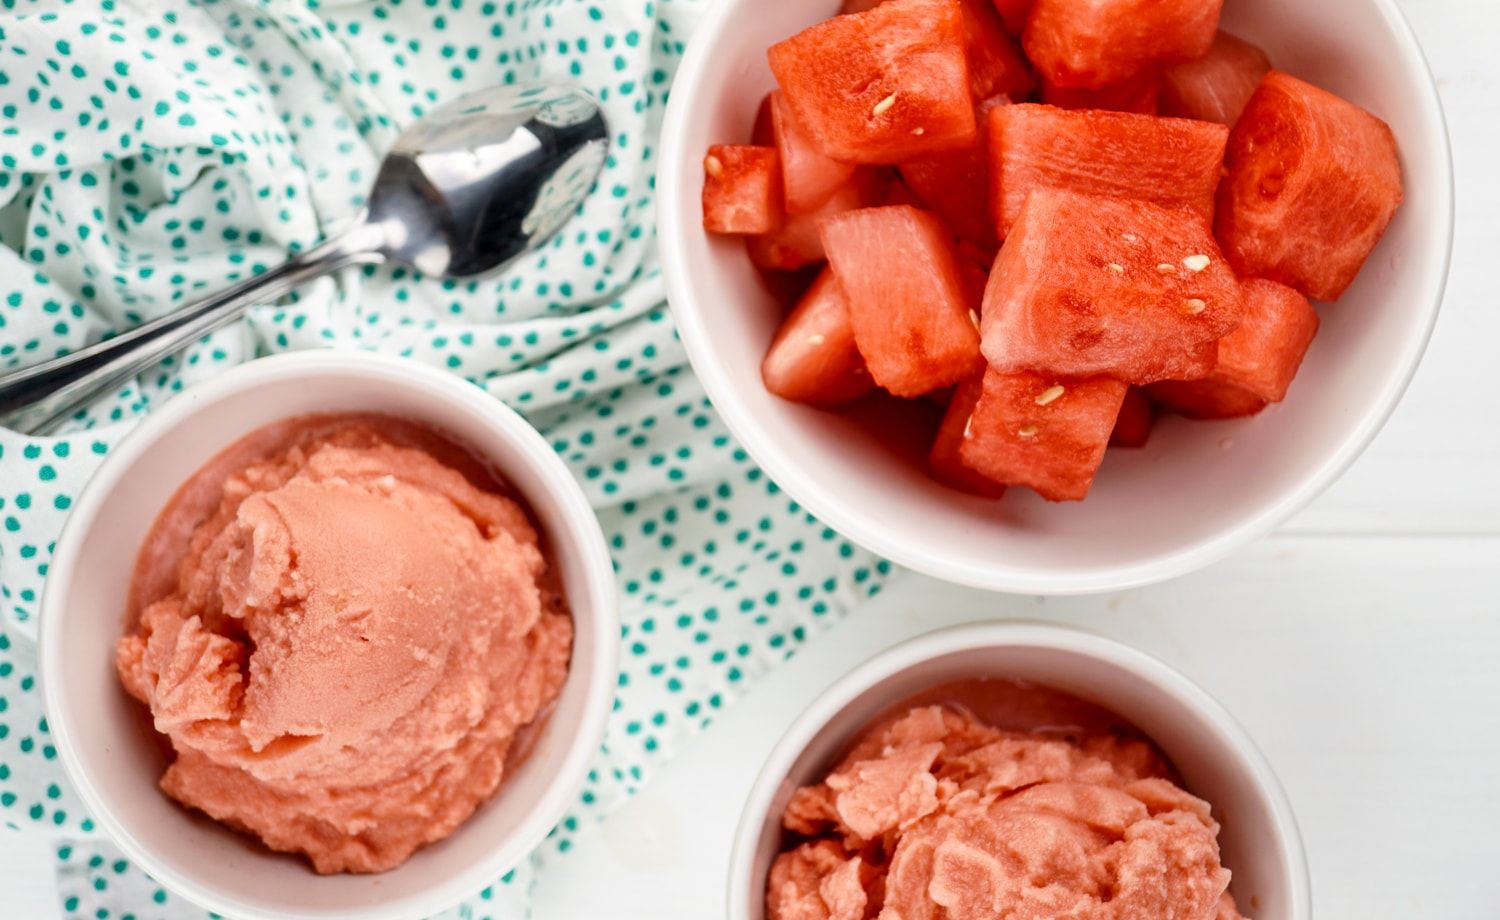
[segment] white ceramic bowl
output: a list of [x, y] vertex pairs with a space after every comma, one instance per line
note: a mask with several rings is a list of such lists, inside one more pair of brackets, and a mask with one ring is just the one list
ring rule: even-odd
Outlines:
[[1234, 873], [1231, 889], [1241, 909], [1257, 920], [1311, 920], [1311, 889], [1302, 842], [1291, 808], [1268, 763], [1236, 721], [1207, 693], [1158, 659], [1098, 635], [1070, 628], [1013, 622], [959, 626], [912, 639], [879, 655], [840, 678], [798, 716], [769, 757], [746, 802], [731, 855], [728, 901], [728, 920], [763, 920], [765, 882], [783, 838], [779, 820], [795, 788], [822, 780], [861, 730], [891, 707], [923, 690], [957, 680], [984, 677], [1020, 679], [1056, 688], [1102, 706], [1135, 725], [1167, 754], [1190, 791], [1210, 802], [1219, 821], [1223, 863]]
[[[1223, 26], [1266, 47], [1277, 66], [1351, 99], [1390, 122], [1401, 147], [1407, 200], [1355, 286], [1336, 304], [1322, 307], [1323, 327], [1286, 402], [1249, 421], [1207, 423], [1165, 419], [1143, 451], [1111, 451], [1086, 502], [1050, 506], [1021, 488], [998, 504], [965, 497], [928, 481], [913, 458], [879, 445], [874, 433], [854, 422], [779, 400], [763, 388], [758, 367], [783, 310], [761, 286], [739, 240], [709, 237], [701, 228], [701, 158], [710, 143], [747, 143], [758, 104], [773, 83], [764, 52], [769, 45], [835, 13], [840, 0], [719, 0], [710, 8], [674, 81], [661, 148], [659, 229], [669, 296], [686, 350], [712, 401], [747, 450], [789, 494], [846, 536], [904, 565], [950, 581], [1006, 591], [1057, 594], [1113, 590], [1172, 578], [1224, 557], [1284, 520], [1332, 483], [1373, 439], [1404, 391], [1423, 353], [1438, 312], [1451, 250], [1453, 203], [1450, 152], [1439, 98], [1419, 46], [1393, 0], [1227, 0]], [[920, 457], [925, 446], [907, 444], [904, 452]]]
[[[619, 611], [611, 561], [596, 519], [574, 478], [545, 441], [518, 415], [473, 385], [419, 364], [357, 353], [309, 352], [254, 361], [185, 391], [149, 416], [114, 449], [80, 496], [59, 541], [42, 602], [40, 652], [45, 705], [63, 764], [90, 813], [132, 860], [186, 899], [231, 918], [413, 918], [438, 912], [498, 879], [537, 846], [573, 800], [600, 741], [615, 682]], [[381, 874], [316, 876], [301, 858], [278, 854], [169, 800], [156, 785], [166, 764], [138, 703], [123, 692], [115, 675], [114, 646], [123, 629], [127, 586], [141, 541], [157, 514], [181, 483], [217, 452], [263, 424], [308, 412], [375, 411], [410, 418], [441, 430], [490, 461], [525, 498], [548, 539], [572, 609], [575, 633], [569, 676], [554, 710], [531, 753], [497, 794], [448, 839], [420, 850], [401, 867]]]

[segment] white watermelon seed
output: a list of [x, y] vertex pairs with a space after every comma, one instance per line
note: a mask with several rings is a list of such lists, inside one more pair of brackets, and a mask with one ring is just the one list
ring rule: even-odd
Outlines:
[[972, 308], [968, 312], [971, 322], [976, 330], [980, 330], [980, 319], [977, 313]]
[[1034, 425], [1028, 425], [1021, 428], [1017, 431], [1017, 435], [1024, 439], [1034, 438], [1039, 432], [1038, 426]]
[[1196, 254], [1188, 257], [1183, 260], [1184, 267], [1193, 272], [1200, 272], [1206, 269], [1211, 263], [1211, 257], [1205, 254]]
[[1208, 306], [1204, 300], [1196, 298], [1192, 298], [1184, 301], [1184, 311], [1194, 315], [1202, 313]]
[[972, 437], [972, 428], [973, 416], [971, 415], [966, 421], [963, 433], [963, 438], [968, 439]]
[[1040, 406], [1047, 406], [1064, 395], [1066, 391], [1064, 386], [1059, 385], [1055, 385], [1045, 390], [1035, 398], [1035, 403]]
[[1118, 274], [1124, 273], [1125, 269], [1124, 266], [1118, 263], [1111, 262], [1107, 264], [1108, 270]]
[[920, 126], [911, 129], [910, 133], [916, 136], [920, 136], [925, 134], [925, 128]]
[[872, 114], [876, 116], [880, 116], [894, 106], [897, 98], [897, 93], [893, 93], [875, 104], [872, 109]]
[[704, 168], [708, 175], [714, 178], [718, 178], [722, 177], [724, 170], [723, 164], [721, 160], [715, 156], [709, 155], [704, 160]]
[[826, 340], [825, 336], [821, 334], [814, 334], [807, 337], [806, 342], [808, 345], [815, 346], [823, 345]]
[[1166, 262], [1158, 264], [1157, 269], [1160, 273], [1167, 274], [1176, 272], [1176, 268], [1173, 264]]

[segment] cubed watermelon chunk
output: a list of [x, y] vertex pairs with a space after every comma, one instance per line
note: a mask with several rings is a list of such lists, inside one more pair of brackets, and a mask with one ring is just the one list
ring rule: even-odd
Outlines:
[[1152, 399], [1159, 405], [1185, 417], [1204, 420], [1231, 419], [1256, 415], [1266, 407], [1266, 401], [1235, 385], [1209, 380], [1163, 381], [1150, 385], [1147, 389]]
[[848, 300], [856, 342], [876, 383], [898, 397], [913, 397], [961, 381], [981, 368], [977, 319], [970, 307], [946, 230], [935, 216], [906, 205], [851, 211], [828, 218], [823, 225], [823, 242], [831, 265]]
[[1152, 71], [1123, 82], [1096, 89], [1059, 86], [1044, 80], [1041, 87], [1041, 100], [1047, 104], [1069, 110], [1091, 109], [1133, 113], [1144, 115], [1155, 115], [1159, 113], [1160, 78]]
[[1009, 232], [1031, 190], [1045, 186], [1110, 197], [1139, 199], [1164, 206], [1193, 208], [1205, 221], [1211, 218], [1228, 132], [1224, 125], [1105, 111], [1069, 111], [1046, 105], [1025, 104], [993, 108], [987, 115], [991, 207], [1002, 240]]
[[1025, 99], [1035, 90], [1036, 83], [1017, 43], [1006, 31], [998, 13], [990, 0], [961, 0], [966, 31], [966, 48], [968, 60], [971, 95], [974, 100], [985, 100], [1000, 94], [1015, 99]]
[[744, 145], [713, 145], [704, 159], [705, 180], [702, 192], [705, 230], [721, 234], [764, 234], [776, 231], [782, 224], [781, 184], [776, 150], [768, 148]]
[[1282, 401], [1319, 327], [1319, 317], [1306, 298], [1293, 289], [1264, 279], [1244, 282], [1245, 307], [1241, 324], [1218, 342], [1217, 365], [1206, 380], [1236, 386], [1269, 403]]
[[990, 479], [965, 465], [961, 458], [961, 449], [971, 428], [970, 422], [981, 393], [983, 375], [979, 374], [961, 384], [953, 391], [928, 459], [928, 471], [936, 481], [957, 490], [989, 498], [999, 498], [1005, 493], [1005, 485]]
[[787, 213], [795, 215], [809, 213], [823, 206], [840, 187], [848, 183], [857, 167], [853, 164], [837, 161], [823, 155], [794, 116], [780, 91], [770, 94], [773, 132], [781, 166]]
[[1169, 66], [1163, 71], [1161, 81], [1161, 112], [1166, 115], [1210, 121], [1233, 126], [1264, 76], [1271, 68], [1270, 60], [1262, 49], [1232, 35], [1220, 31], [1206, 57]]
[[[1003, 94], [1023, 99], [1035, 89], [1035, 82], [1021, 50], [1004, 25], [991, 0], [961, 0], [966, 40], [966, 51], [972, 97], [977, 100]], [[865, 12], [889, 0], [846, 0], [841, 9], [844, 14]]]
[[1347, 289], [1386, 230], [1403, 198], [1401, 171], [1394, 135], [1385, 123], [1352, 103], [1286, 74], [1273, 70], [1261, 82], [1231, 134], [1227, 154], [1227, 173], [1219, 192], [1216, 231], [1227, 255], [1241, 276], [1267, 278], [1290, 286], [1317, 300], [1335, 300]]
[[[972, 144], [962, 149], [907, 161], [899, 166], [902, 178], [923, 204], [943, 219], [958, 237], [992, 251], [998, 247], [994, 221], [985, 191], [988, 187], [988, 157], [984, 147], [984, 135], [982, 131]], [[976, 111], [982, 121], [990, 109], [1010, 103], [1004, 95], [985, 100]]]
[[1144, 447], [1147, 442], [1154, 423], [1154, 411], [1152, 403], [1145, 390], [1139, 387], [1130, 387], [1126, 393], [1109, 440], [1109, 447], [1136, 448]]
[[975, 407], [959, 453], [963, 463], [988, 479], [1013, 485], [1028, 486], [1050, 501], [1082, 500], [1087, 495], [1108, 444], [1128, 386], [1111, 378], [1069, 379], [1028, 372], [1007, 374], [990, 368], [984, 375], [982, 393]]
[[1059, 86], [1097, 88], [1126, 81], [1158, 65], [1201, 57], [1210, 50], [1224, 0], [1037, 0], [1026, 28], [1023, 46], [1041, 77]]
[[1036, 0], [992, 0], [1007, 30], [1014, 36], [1020, 36], [1024, 30]]
[[830, 269], [824, 269], [779, 329], [762, 363], [762, 377], [769, 391], [786, 399], [827, 408], [837, 407], [854, 401], [875, 388], [855, 343], [848, 306], [838, 282]]
[[746, 242], [749, 255], [753, 264], [762, 269], [785, 271], [798, 269], [824, 260], [825, 256], [820, 233], [822, 222], [829, 216], [867, 206], [875, 202], [880, 187], [874, 174], [861, 169], [850, 182], [836, 190], [821, 207], [807, 214], [786, 216], [781, 227], [773, 233], [749, 237]]
[[1217, 340], [1239, 324], [1244, 302], [1240, 284], [1222, 257], [1202, 217], [1192, 210], [1163, 208], [1146, 202], [1084, 195], [1059, 189], [1039, 188], [1032, 192], [991, 272], [983, 306], [984, 352], [993, 367], [1005, 373], [1033, 369], [1076, 378], [1105, 374], [1136, 385], [1166, 379], [1194, 379], [1206, 375], [1213, 367]]
[[958, 0], [890, 0], [864, 13], [833, 17], [769, 48], [770, 66], [798, 120], [825, 155], [841, 161], [888, 164], [923, 155], [959, 148], [972, 142], [976, 130], [969, 87], [964, 16]]

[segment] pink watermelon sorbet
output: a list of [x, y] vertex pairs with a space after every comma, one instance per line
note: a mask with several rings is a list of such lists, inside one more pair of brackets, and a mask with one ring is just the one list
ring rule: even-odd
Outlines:
[[919, 705], [868, 732], [822, 782], [796, 790], [782, 818], [790, 843], [772, 865], [767, 888], [767, 920], [1055, 920], [1243, 920], [1227, 890], [1231, 874], [1221, 865], [1216, 825], [1207, 803], [1183, 790], [1172, 780], [1170, 767], [1147, 741], [1124, 734], [1009, 731], [991, 728], [960, 707]]
[[140, 553], [131, 603], [135, 620], [117, 646], [118, 673], [126, 690], [149, 707], [153, 727], [169, 740], [174, 756], [160, 783], [166, 794], [279, 850], [305, 854], [318, 873], [383, 871], [403, 863], [417, 848], [448, 836], [500, 787], [565, 684], [573, 628], [526, 510], [514, 499], [487, 488], [471, 459], [414, 426], [379, 416], [298, 419], [253, 433], [196, 473], [163, 511]]

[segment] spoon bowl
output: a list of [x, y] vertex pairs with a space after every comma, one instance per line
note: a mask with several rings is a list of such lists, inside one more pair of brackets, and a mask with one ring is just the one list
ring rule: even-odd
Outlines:
[[427, 276], [468, 277], [499, 269], [552, 236], [573, 215], [596, 180], [607, 151], [607, 127], [596, 103], [576, 90], [548, 87], [499, 87], [463, 96], [433, 111], [400, 135], [382, 163], [369, 199], [366, 222], [385, 231], [380, 253], [388, 260], [412, 266]]

